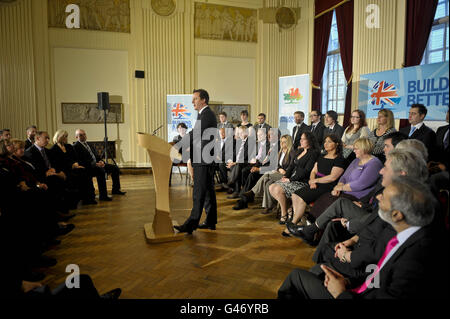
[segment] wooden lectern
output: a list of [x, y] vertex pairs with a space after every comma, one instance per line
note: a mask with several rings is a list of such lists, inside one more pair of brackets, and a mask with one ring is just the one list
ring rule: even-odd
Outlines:
[[154, 218], [152, 224], [149, 223], [144, 225], [144, 230], [147, 242], [153, 244], [181, 240], [185, 237], [183, 233], [175, 232], [173, 226], [178, 224], [172, 220], [170, 214], [169, 191], [169, 182], [170, 172], [172, 168], [172, 158], [182, 159], [176, 149], [171, 145], [162, 139], [153, 135], [142, 133], [138, 133], [138, 144], [147, 150], [152, 164], [152, 171], [154, 180], [156, 196], [156, 205]]

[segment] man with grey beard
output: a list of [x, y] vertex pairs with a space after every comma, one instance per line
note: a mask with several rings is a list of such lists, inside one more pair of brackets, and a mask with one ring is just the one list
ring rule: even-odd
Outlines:
[[[391, 299], [446, 298], [448, 283], [447, 269], [448, 265], [446, 242], [440, 242], [431, 225], [435, 212], [435, 201], [427, 186], [406, 176], [401, 176], [393, 179], [392, 183], [386, 187], [379, 197], [379, 207], [378, 214], [383, 221], [387, 223], [394, 229], [394, 233], [387, 243], [381, 249], [376, 264], [366, 264], [367, 268], [371, 273], [366, 273], [359, 276], [347, 277], [336, 270], [326, 265], [320, 265], [324, 273], [324, 278], [305, 270], [295, 269], [288, 276], [278, 291], [278, 297], [282, 299]], [[436, 263], [438, 263], [442, 271], [436, 271]]]

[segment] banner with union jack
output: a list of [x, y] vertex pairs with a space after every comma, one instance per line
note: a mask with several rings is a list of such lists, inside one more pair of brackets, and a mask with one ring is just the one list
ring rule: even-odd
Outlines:
[[437, 121], [441, 121], [445, 120], [449, 102], [449, 62], [444, 62], [399, 69], [363, 75], [360, 76], [359, 89], [358, 108], [366, 112], [368, 118], [377, 118], [379, 109], [388, 109], [392, 111], [396, 119], [407, 119], [412, 104], [421, 104], [426, 105], [428, 112], [425, 120]]
[[183, 122], [188, 128], [189, 132], [193, 127], [197, 118], [197, 112], [194, 108], [192, 102], [192, 94], [182, 94], [180, 95], [167, 95], [167, 109], [168, 141], [171, 142], [174, 137], [178, 135], [177, 129], [177, 125]]

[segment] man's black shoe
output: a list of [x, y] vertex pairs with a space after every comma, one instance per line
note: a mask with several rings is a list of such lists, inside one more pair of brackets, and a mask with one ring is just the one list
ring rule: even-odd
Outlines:
[[199, 225], [198, 228], [199, 229], [205, 229], [216, 230], [216, 226], [215, 225], [211, 225], [204, 223], [203, 223]]
[[241, 195], [241, 197], [246, 203], [250, 203], [254, 202], [255, 194], [251, 190], [247, 192], [246, 192]]
[[244, 209], [248, 207], [247, 203], [241, 200], [238, 200], [238, 201], [235, 206], [232, 207], [233, 210], [239, 210]]
[[112, 194], [115, 195], [124, 195], [127, 193], [119, 190], [115, 191], [114, 191], [113, 189]]
[[182, 226], [173, 226], [178, 232], [183, 233], [185, 232], [189, 234], [192, 234], [193, 230], [184, 225], [180, 225]]
[[112, 198], [111, 198], [107, 196], [103, 196], [98, 199], [101, 201], [112, 201]]
[[72, 231], [75, 227], [75, 225], [73, 224], [69, 224], [65, 226], [60, 226], [60, 227], [57, 232], [57, 236], [60, 236], [65, 235]]
[[290, 223], [287, 223], [287, 228], [290, 233], [294, 236], [300, 238], [309, 245], [312, 246], [317, 246], [318, 242], [315, 238], [315, 233], [311, 233], [311, 232], [307, 230], [305, 232], [305, 229], [310, 226], [298, 226], [292, 222], [288, 222]]
[[65, 222], [66, 222], [72, 218], [76, 216], [76, 214], [69, 214], [65, 215], [61, 214], [58, 214], [58, 221]]
[[239, 194], [237, 193], [233, 193], [229, 196], [226, 197], [229, 199], [234, 199], [239, 198]]
[[122, 290], [120, 288], [116, 288], [100, 296], [101, 299], [118, 299], [120, 297]]

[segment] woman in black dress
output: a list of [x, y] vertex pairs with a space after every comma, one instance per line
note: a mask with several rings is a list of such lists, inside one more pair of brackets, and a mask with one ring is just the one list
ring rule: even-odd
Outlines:
[[287, 199], [291, 197], [292, 194], [302, 188], [307, 186], [309, 175], [320, 153], [320, 149], [315, 137], [311, 132], [304, 132], [301, 137], [300, 142], [300, 146], [287, 170], [283, 177], [269, 187], [269, 191], [272, 197], [280, 203], [281, 213], [280, 224], [285, 224], [287, 220]]
[[95, 190], [92, 181], [92, 177], [89, 175], [84, 167], [78, 164], [75, 151], [71, 145], [67, 143], [68, 139], [68, 133], [64, 130], [58, 130], [55, 134], [53, 140], [54, 144], [50, 151], [50, 160], [52, 167], [56, 169], [56, 171], [61, 171], [65, 174], [70, 188], [79, 193], [79, 197], [83, 202], [83, 204], [96, 204], [95, 197]]
[[[313, 202], [325, 193], [330, 192], [337, 183], [340, 176], [344, 173], [344, 169], [346, 164], [344, 159], [341, 154], [342, 150], [342, 142], [336, 135], [332, 134], [327, 136], [324, 142], [324, 148], [327, 153], [319, 157], [311, 172], [308, 185], [296, 191], [292, 195], [292, 199], [294, 214], [292, 221], [295, 225], [300, 220], [304, 213], [307, 205]], [[290, 236], [287, 228], [283, 233], [284, 236]]]

